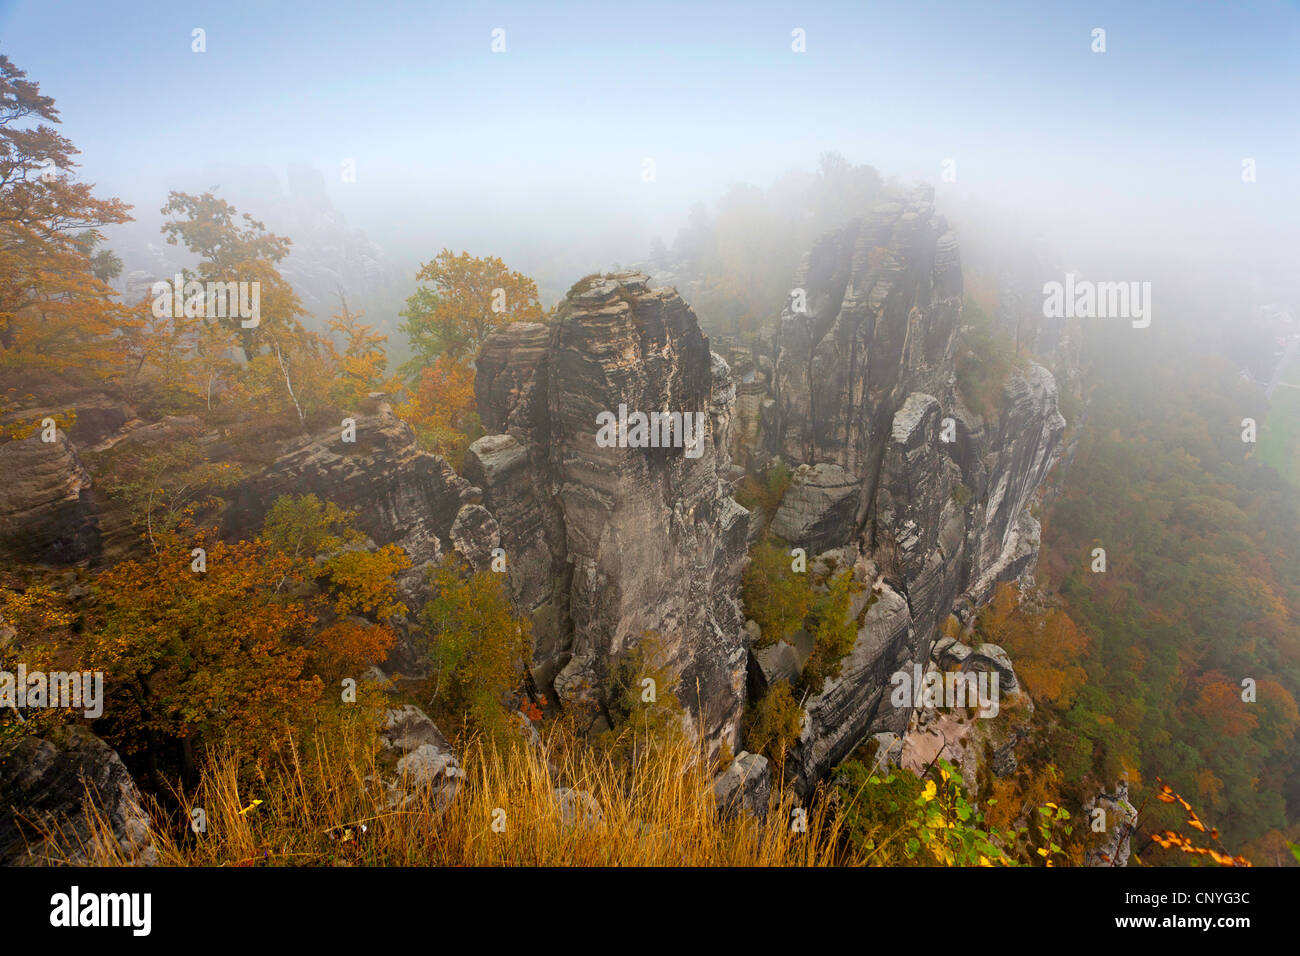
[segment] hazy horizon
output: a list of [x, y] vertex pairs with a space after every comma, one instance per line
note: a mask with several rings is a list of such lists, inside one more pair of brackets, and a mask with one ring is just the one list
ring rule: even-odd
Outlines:
[[[448, 246], [498, 256], [527, 271], [557, 251], [596, 268], [642, 258], [655, 235], [670, 243], [694, 201], [714, 202], [735, 182], [767, 187], [791, 169], [815, 170], [818, 154], [831, 150], [903, 183], [933, 183], [939, 210], [961, 227], [968, 211], [986, 208], [1055, 244], [1068, 260], [1160, 260], [1251, 269], [1294, 289], [1290, 261], [1300, 244], [1296, 178], [1282, 173], [1300, 167], [1300, 139], [1292, 122], [1300, 81], [1300, 7], [1268, 2], [1221, 17], [1215, 5], [1070, 4], [1058, 9], [1013, 2], [987, 12], [949, 4], [694, 7], [670, 3], [636, 15], [575, 3], [549, 12], [515, 4], [490, 4], [471, 12], [445, 5], [389, 3], [360, 15], [340, 3], [215, 4], [182, 10], [147, 1], [126, 10], [88, 2], [0, 2], [0, 49], [57, 101], [64, 134], [82, 151], [80, 177], [133, 205], [136, 219], [151, 224], [170, 189], [207, 189], [241, 166], [251, 180], [302, 163], [321, 172], [329, 201], [403, 270]], [[256, 202], [228, 189], [220, 193], [256, 217]], [[191, 52], [193, 29], [205, 30], [206, 53]], [[1091, 51], [1096, 27], [1106, 29], [1106, 52]], [[1256, 162], [1257, 182], [1242, 182], [1242, 161]], [[791, 50], [794, 29], [805, 30], [806, 53]], [[356, 182], [340, 181], [343, 161], [355, 161]], [[491, 52], [495, 28], [505, 29], [505, 52]], [[654, 182], [643, 181], [646, 159], [654, 161]]]

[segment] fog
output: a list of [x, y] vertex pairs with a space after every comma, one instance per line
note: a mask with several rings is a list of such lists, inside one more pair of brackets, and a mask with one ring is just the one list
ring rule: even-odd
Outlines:
[[1176, 4], [995, 4], [987, 8], [947, 3], [644, 5], [614, 11], [598, 5], [343, 3], [105, 3], [11, 0], [0, 5], [0, 48], [57, 100], [66, 134], [81, 151], [81, 176], [133, 205], [138, 222], [109, 235], [129, 269], [151, 269], [148, 242], [175, 256], [157, 232], [168, 190], [210, 189], [302, 245], [312, 215], [360, 231], [389, 280], [381, 292], [359, 293], [383, 313], [399, 307], [417, 267], [444, 247], [499, 257], [537, 280], [548, 302], [588, 271], [644, 260], [655, 236], [670, 246], [695, 201], [715, 205], [734, 183], [767, 189], [795, 169], [813, 173], [823, 151], [875, 167], [888, 182], [935, 184], [937, 209], [957, 227], [967, 263], [991, 259], [999, 248], [1035, 244], [1053, 266], [1121, 279], [1178, 276], [1240, 284], [1261, 300], [1296, 304], [1300, 144], [1294, 119], [1300, 82], [1300, 13], [1293, 4]]

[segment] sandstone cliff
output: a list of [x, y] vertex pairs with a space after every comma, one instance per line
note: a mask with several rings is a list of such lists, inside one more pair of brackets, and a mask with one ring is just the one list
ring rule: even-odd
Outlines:
[[[711, 745], [740, 751], [748, 694], [797, 676], [809, 653], [801, 638], [757, 654], [740, 605], [740, 577], [759, 522], [731, 496], [735, 478], [779, 459], [793, 470], [793, 481], [772, 518], [769, 530], [824, 568], [850, 568], [862, 586], [851, 609], [858, 635], [838, 674], [806, 699], [803, 731], [786, 769], [804, 790], [872, 734], [906, 734], [912, 709], [889, 703], [890, 675], [931, 665], [936, 634], [950, 614], [965, 622], [997, 583], [1031, 571], [1038, 549], [1037, 497], [1059, 454], [1064, 426], [1051, 373], [1027, 362], [1008, 378], [997, 412], [986, 420], [967, 408], [957, 388], [955, 354], [961, 340], [962, 270], [955, 236], [933, 209], [932, 191], [920, 188], [819, 240], [798, 272], [780, 322], [755, 348], [713, 348], [681, 295], [632, 272], [590, 277], [573, 287], [551, 324], [514, 324], [489, 337], [477, 359], [476, 399], [487, 434], [469, 448], [461, 474], [417, 446], [410, 428], [377, 398], [356, 413], [356, 442], [345, 442], [338, 427], [278, 441], [228, 494], [221, 529], [229, 539], [254, 535], [277, 495], [309, 492], [357, 511], [358, 524], [375, 545], [400, 544], [414, 563], [402, 582], [412, 609], [423, 603], [423, 568], [453, 550], [481, 571], [502, 548], [511, 596], [534, 621], [533, 680], [564, 703], [588, 702], [601, 714], [612, 668], [636, 647], [655, 648], [654, 665], [671, 671], [695, 732]], [[88, 405], [81, 428], [51, 444], [34, 439], [4, 445], [12, 480], [0, 492], [0, 558], [58, 564], [102, 558], [103, 544], [124, 537], [97, 508], [79, 452], [195, 427], [177, 418], [145, 425], [128, 410], [95, 416]], [[704, 423], [698, 446], [599, 442], [599, 417], [622, 409]], [[408, 642], [394, 663], [408, 673], [421, 667]], [[216, 460], [227, 454], [214, 433], [195, 437]]]
[[1065, 423], [1057, 408], [1056, 384], [1048, 370], [1027, 363], [1006, 381], [998, 419], [987, 423], [965, 406], [956, 386], [954, 353], [961, 329], [961, 273], [956, 238], [933, 209], [931, 189], [921, 188], [899, 201], [886, 203], [815, 245], [793, 281], [791, 297], [775, 333], [760, 347], [733, 357], [746, 371], [749, 420], [757, 418], [735, 455], [799, 465], [771, 525], [771, 532], [812, 555], [831, 554], [839, 567], [851, 567], [865, 589], [852, 610], [859, 624], [858, 639], [837, 677], [804, 702], [807, 718], [791, 764], [796, 783], [807, 788], [866, 737], [883, 732], [904, 734], [911, 711], [889, 705], [889, 674], [927, 665], [938, 626], [952, 613], [965, 620], [998, 583], [1030, 570], [1037, 555], [1039, 527], [1031, 509], [1059, 453]]
[[[679, 695], [705, 739], [738, 745], [746, 675], [746, 641], [738, 594], [749, 529], [749, 514], [730, 497], [728, 435], [735, 396], [729, 368], [709, 347], [691, 310], [674, 290], [650, 290], [644, 275], [626, 273], [588, 279], [573, 289], [550, 328], [528, 324], [509, 326], [488, 340], [479, 359], [476, 389], [483, 423], [502, 432], [479, 439], [467, 455], [466, 474], [483, 489], [485, 506], [499, 517], [514, 597], [534, 614], [537, 624], [536, 677], [553, 684], [561, 700], [602, 702], [610, 666], [652, 634], [663, 665], [680, 678]], [[597, 415], [619, 410], [703, 415], [706, 427], [701, 447], [602, 447], [597, 440]]]
[[[501, 527], [513, 594], [537, 621], [536, 677], [566, 700], [599, 700], [612, 663], [651, 632], [661, 637], [698, 729], [711, 744], [736, 744], [747, 694], [799, 675], [809, 648], [784, 644], [753, 654], [754, 627], [744, 628], [736, 603], [746, 544], [759, 525], [730, 495], [732, 478], [780, 458], [795, 471], [769, 530], [825, 568], [851, 568], [863, 587], [851, 608], [859, 636], [836, 676], [803, 703], [808, 716], [787, 769], [804, 790], [873, 733], [905, 734], [913, 709], [893, 707], [888, 692], [892, 673], [930, 664], [939, 625], [952, 614], [964, 622], [997, 584], [1032, 569], [1039, 542], [1033, 506], [1058, 453], [1064, 426], [1051, 373], [1027, 362], [1007, 380], [996, 420], [986, 421], [966, 407], [956, 387], [955, 356], [961, 333], [961, 272], [956, 240], [923, 188], [822, 239], [806, 258], [778, 327], [758, 348], [729, 350], [737, 372], [709, 344], [676, 290], [654, 290], [635, 272], [591, 278], [574, 287], [553, 325], [515, 325], [489, 338], [479, 358], [475, 393], [489, 434], [471, 447], [464, 471]], [[708, 445], [699, 459], [670, 448], [602, 448], [596, 440], [598, 414], [619, 408], [708, 412]]]

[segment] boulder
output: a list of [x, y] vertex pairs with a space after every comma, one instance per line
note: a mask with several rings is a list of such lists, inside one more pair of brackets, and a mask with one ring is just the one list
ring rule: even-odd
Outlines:
[[802, 465], [796, 470], [771, 524], [771, 532], [793, 545], [814, 553], [842, 546], [848, 542], [854, 533], [854, 518], [861, 490], [860, 479], [837, 464], [824, 462], [812, 466]]
[[144, 809], [140, 793], [117, 752], [84, 727], [73, 725], [57, 729], [45, 737], [26, 736], [0, 749], [0, 865], [53, 865], [63, 863], [81, 865], [108, 862], [97, 857], [90, 845], [91, 827], [86, 815], [93, 810], [107, 822], [123, 859], [137, 865], [154, 865], [157, 861], [150, 820]]
[[751, 813], [761, 820], [766, 820], [771, 789], [771, 770], [769, 762], [765, 756], [742, 751], [715, 781], [713, 787], [714, 796], [721, 814], [729, 819], [745, 812]]
[[424, 793], [431, 794], [437, 807], [445, 807], [456, 795], [464, 773], [450, 745], [430, 718], [417, 707], [408, 704], [387, 711], [381, 733], [381, 742], [385, 749], [399, 753], [394, 769], [395, 777], [383, 781], [389, 807], [403, 807], [421, 798]]

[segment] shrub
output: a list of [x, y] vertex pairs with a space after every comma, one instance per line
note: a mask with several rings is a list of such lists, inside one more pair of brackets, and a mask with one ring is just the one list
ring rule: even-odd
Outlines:
[[772, 687], [766, 695], [759, 700], [750, 713], [746, 737], [746, 747], [751, 752], [764, 754], [779, 768], [784, 766], [786, 754], [798, 739], [802, 728], [804, 711], [795, 700], [789, 682], [781, 681]]
[[791, 568], [791, 558], [785, 548], [770, 540], [757, 543], [742, 577], [742, 598], [746, 614], [760, 626], [762, 632], [757, 647], [769, 646], [794, 634], [802, 625], [811, 605], [812, 593], [807, 574], [794, 572]]
[[862, 585], [853, 578], [852, 570], [848, 569], [832, 579], [828, 591], [817, 599], [812, 610], [813, 624], [811, 630], [814, 640], [814, 648], [805, 665], [801, 678], [801, 685], [812, 694], [820, 693], [826, 678], [838, 677], [843, 658], [851, 651], [857, 638], [857, 622], [850, 614], [854, 594], [862, 589]]
[[499, 576], [488, 572], [467, 574], [452, 555], [427, 572], [433, 596], [418, 617], [428, 632], [427, 645], [431, 668], [429, 705], [446, 725], [463, 724], [468, 730], [482, 732], [499, 739], [513, 739], [517, 730], [507, 702], [517, 691], [532, 650], [530, 621], [517, 617]]

